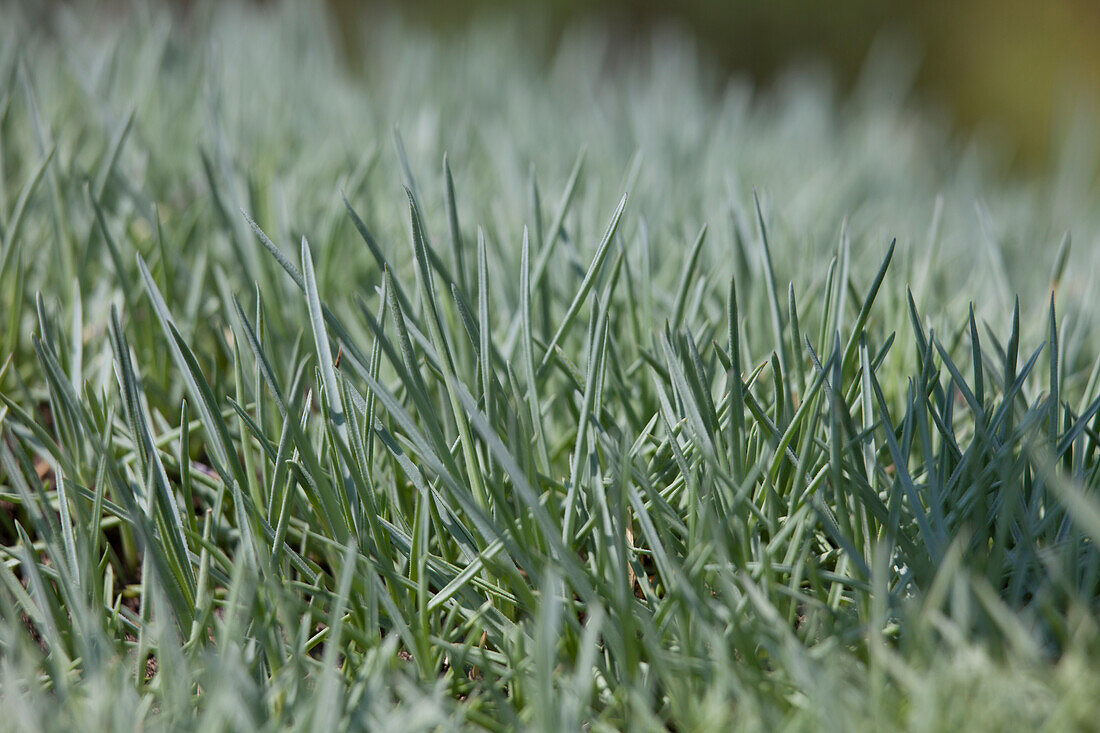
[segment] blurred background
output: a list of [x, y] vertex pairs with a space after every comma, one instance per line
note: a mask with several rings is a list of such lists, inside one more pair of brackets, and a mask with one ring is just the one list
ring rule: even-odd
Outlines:
[[[1100, 93], [1100, 0], [704, 0], [315, 0], [329, 5], [338, 42], [347, 59], [361, 59], [363, 46], [370, 43], [372, 20], [397, 14], [414, 25], [444, 34], [489, 15], [502, 18], [502, 26], [530, 34], [530, 51], [550, 56], [564, 29], [588, 24], [610, 35], [609, 62], [629, 62], [631, 49], [650, 41], [655, 29], [671, 28], [694, 39], [698, 51], [722, 72], [761, 85], [793, 66], [810, 67], [828, 72], [842, 92], [869, 70], [868, 57], [884, 51], [913, 74], [901, 92], [914, 95], [926, 110], [943, 112], [951, 126], [964, 134], [976, 132], [995, 140], [1009, 165], [1019, 170], [1042, 169], [1063, 151], [1069, 124], [1075, 124], [1078, 144], [1083, 126], [1091, 144], [1100, 143], [1100, 124], [1094, 124]], [[224, 0], [168, 0], [186, 14]], [[47, 17], [49, 6], [78, 0], [24, 0]], [[279, 0], [244, 0], [258, 5]]]
[[552, 50], [557, 33], [580, 22], [605, 25], [612, 37], [612, 52], [628, 59], [631, 46], [650, 38], [655, 27], [670, 26], [695, 38], [700, 52], [718, 61], [721, 70], [762, 84], [793, 65], [815, 64], [828, 69], [841, 90], [856, 83], [872, 50], [885, 51], [909, 62], [915, 94], [925, 104], [943, 111], [952, 125], [965, 133], [975, 131], [998, 140], [1012, 166], [1027, 169], [1046, 167], [1073, 113], [1091, 110], [1100, 94], [1100, 0], [788, 0], [545, 0], [538, 2], [495, 0], [325, 0], [332, 6], [345, 52], [353, 54], [370, 38], [358, 32], [378, 13], [400, 13], [414, 23], [444, 33], [484, 14], [511, 16], [531, 33], [541, 36], [531, 47]]

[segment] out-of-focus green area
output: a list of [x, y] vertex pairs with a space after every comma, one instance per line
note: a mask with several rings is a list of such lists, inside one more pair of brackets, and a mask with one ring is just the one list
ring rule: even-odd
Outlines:
[[844, 86], [859, 78], [873, 44], [897, 45], [917, 59], [916, 89], [923, 98], [946, 109], [962, 130], [979, 128], [997, 133], [1024, 166], [1042, 165], [1052, 152], [1051, 141], [1060, 134], [1065, 113], [1086, 108], [1100, 89], [1100, 3], [1095, 0], [933, 0], [918, 2], [894, 0], [839, 0], [835, 2], [796, 0], [681, 0], [672, 3], [655, 0], [546, 0], [537, 3], [502, 0], [417, 0], [369, 2], [332, 0], [347, 44], [361, 43], [353, 19], [397, 7], [415, 21], [444, 31], [483, 13], [517, 16], [528, 30], [551, 41], [566, 26], [590, 20], [606, 23], [620, 47], [649, 36], [652, 27], [670, 23], [694, 36], [703, 52], [718, 60], [725, 70], [762, 81], [798, 62], [824, 62]]

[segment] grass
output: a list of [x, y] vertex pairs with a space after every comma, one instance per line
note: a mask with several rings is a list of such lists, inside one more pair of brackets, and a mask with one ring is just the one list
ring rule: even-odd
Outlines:
[[602, 72], [599, 34], [575, 33], [544, 71], [503, 25], [483, 22], [449, 40], [429, 39], [388, 19], [348, 72], [326, 48], [324, 18], [288, 4], [266, 15], [209, 6], [184, 19], [138, 9], [125, 28], [87, 10], [64, 10], [33, 30], [29, 10], [0, 32], [0, 294], [5, 362], [0, 373], [0, 699], [7, 728], [280, 728], [798, 729], [1085, 729], [1097, 718], [1100, 584], [1100, 391], [1090, 243], [1098, 230], [1085, 150], [1040, 181], [1004, 181], [985, 142], [965, 146], [893, 95], [906, 68], [877, 58], [851, 98], [839, 102], [822, 78], [795, 74], [769, 92], [717, 84], [681, 41], [660, 38], [638, 66]]

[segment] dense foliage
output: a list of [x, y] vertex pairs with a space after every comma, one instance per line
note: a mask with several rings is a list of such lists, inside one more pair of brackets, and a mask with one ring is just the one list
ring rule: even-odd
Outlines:
[[531, 61], [517, 29], [482, 22], [448, 40], [419, 36], [392, 20], [367, 30], [367, 50], [346, 69], [328, 49], [325, 20], [292, 4], [260, 14], [222, 6], [179, 17], [134, 8], [126, 21], [72, 9], [38, 20], [12, 7], [0, 36], [0, 652], [1, 725], [17, 728], [444, 728], [819, 729], [1082, 728], [1099, 715], [1100, 365], [1093, 294], [1092, 160], [1070, 138], [1062, 166], [1045, 181], [1004, 183], [984, 142], [964, 146], [899, 100], [906, 69], [876, 57], [850, 100], [837, 101], [824, 78], [794, 74], [769, 92], [718, 83], [682, 40], [662, 37], [631, 66], [605, 66], [599, 32], [569, 35], [548, 70]]

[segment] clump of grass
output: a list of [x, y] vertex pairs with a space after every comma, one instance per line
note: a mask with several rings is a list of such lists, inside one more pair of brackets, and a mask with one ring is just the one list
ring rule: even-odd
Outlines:
[[[124, 38], [85, 14], [53, 16], [53, 35], [4, 36], [0, 102], [0, 174], [5, 365], [0, 373], [0, 609], [0, 699], [13, 727], [377, 728], [755, 728], [1080, 727], [1096, 717], [1100, 428], [1096, 333], [1082, 271], [1093, 253], [1070, 254], [1068, 237], [1037, 269], [1023, 247], [1051, 237], [1045, 187], [1000, 184], [979, 161], [935, 156], [944, 133], [918, 124], [871, 85], [843, 104], [803, 80], [752, 105], [746, 89], [709, 90], [687, 55], [656, 48], [651, 69], [587, 80], [595, 50], [581, 43], [562, 52], [541, 86], [535, 65], [508, 64], [508, 43], [475, 28], [465, 40], [431, 42], [391, 25], [358, 82], [312, 41], [323, 21], [289, 5], [270, 18], [221, 8], [207, 26], [182, 30], [155, 12]], [[984, 244], [977, 254], [950, 251], [971, 235]]]

